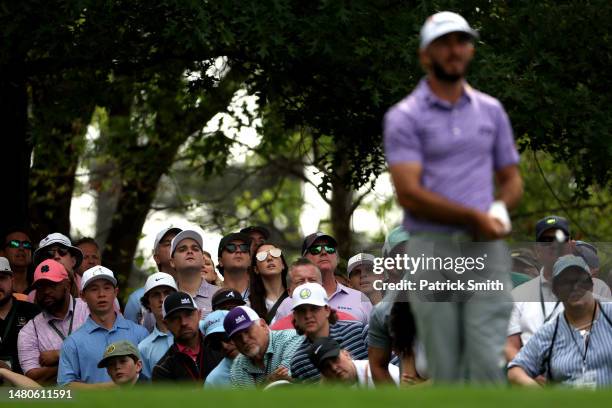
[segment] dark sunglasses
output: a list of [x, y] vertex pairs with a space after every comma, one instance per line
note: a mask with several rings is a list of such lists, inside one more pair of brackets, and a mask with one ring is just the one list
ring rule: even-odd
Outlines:
[[321, 253], [323, 249], [324, 249], [327, 254], [335, 254], [337, 249], [333, 246], [327, 245], [313, 245], [315, 246], [311, 246], [308, 250], [309, 253], [313, 255], [317, 255]]
[[7, 247], [18, 249], [21, 245], [24, 249], [29, 249], [30, 251], [33, 247], [31, 242], [30, 241], [10, 240], [4, 245]]
[[45, 251], [45, 255], [49, 258], [54, 258], [56, 252], [62, 257], [67, 255], [69, 252], [68, 250], [64, 248], [58, 247], [59, 248], [50, 249]]
[[224, 249], [231, 253], [235, 253], [238, 249], [242, 252], [248, 252], [250, 247], [249, 244], [234, 244], [230, 243], [225, 245]]

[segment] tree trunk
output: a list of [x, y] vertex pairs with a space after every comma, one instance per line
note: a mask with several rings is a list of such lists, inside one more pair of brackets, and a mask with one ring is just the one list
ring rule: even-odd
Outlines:
[[121, 189], [103, 255], [103, 263], [113, 270], [124, 286], [128, 283], [132, 268], [133, 260], [144, 223], [154, 200], [159, 180], [171, 167], [178, 150], [186, 141], [191, 134], [200, 130], [217, 113], [226, 108], [235, 92], [242, 83], [242, 76], [232, 70], [221, 82], [218, 86], [202, 97], [199, 106], [184, 106], [177, 96], [177, 92], [182, 92], [183, 83], [177, 83], [178, 88], [161, 90], [150, 110], [159, 114], [155, 116], [154, 135], [148, 135], [148, 143], [138, 145], [138, 135], [130, 128], [131, 106], [124, 104], [132, 98], [124, 98], [117, 108], [110, 108], [109, 126], [111, 138], [117, 138], [125, 147], [126, 140], [130, 141], [126, 149], [117, 159], [121, 180]]
[[353, 212], [352, 208], [354, 192], [351, 188], [345, 185], [345, 179], [348, 169], [348, 163], [344, 160], [334, 169], [335, 173], [331, 178], [331, 196], [330, 213], [333, 235], [338, 243], [338, 249], [341, 257], [348, 260], [352, 253], [352, 242], [351, 219]]
[[[3, 208], [5, 216], [1, 217], [0, 224], [0, 233], [12, 228], [29, 228], [28, 206], [29, 202], [28, 187], [32, 147], [27, 126], [27, 116], [28, 102], [25, 73], [25, 69], [22, 64], [12, 64], [0, 67], [0, 120], [3, 130], [3, 157], [0, 163], [0, 169], [2, 176], [2, 186], [4, 193]], [[35, 240], [35, 235], [30, 238]]]

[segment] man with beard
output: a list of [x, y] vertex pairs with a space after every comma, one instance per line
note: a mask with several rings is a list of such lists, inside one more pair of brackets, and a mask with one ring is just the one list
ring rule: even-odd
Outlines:
[[162, 311], [164, 322], [174, 337], [174, 343], [154, 367], [152, 377], [153, 382], [174, 381], [184, 381], [196, 383], [201, 387], [209, 373], [215, 368], [223, 358], [223, 354], [219, 351], [205, 347], [204, 338], [199, 329], [199, 322], [201, 314], [195, 301], [187, 292], [173, 292], [164, 299]]
[[17, 340], [19, 331], [26, 325], [28, 321], [36, 316], [40, 311], [39, 307], [28, 302], [18, 300], [13, 297], [13, 274], [8, 259], [0, 256], [0, 367], [22, 374], [22, 370], [18, 360]]
[[48, 259], [39, 264], [35, 270], [33, 287], [36, 288], [36, 302], [43, 311], [33, 319], [29, 321], [19, 334], [18, 343], [19, 361], [25, 375], [43, 385], [51, 385], [56, 383], [60, 351], [63, 342], [72, 332], [77, 330], [86, 320], [89, 314], [89, 309], [83, 300], [70, 296], [70, 281], [66, 270], [63, 265], [52, 259]]
[[226, 315], [223, 324], [225, 331], [240, 353], [232, 364], [230, 375], [231, 385], [237, 388], [247, 388], [257, 386], [263, 386], [281, 380], [287, 381], [291, 379], [290, 365], [291, 359], [300, 345], [302, 338], [293, 330], [271, 331], [265, 321], [252, 309], [246, 306], [237, 306]]
[[[501, 239], [511, 231], [507, 209], [517, 206], [522, 194], [522, 183], [518, 168], [519, 158], [508, 117], [499, 100], [476, 90], [466, 83], [465, 76], [474, 54], [473, 40], [477, 35], [464, 18], [452, 12], [440, 12], [428, 18], [421, 31], [419, 57], [426, 74], [412, 93], [389, 109], [384, 118], [384, 143], [386, 158], [400, 205], [404, 208], [404, 229], [411, 235], [408, 256], [460, 257], [471, 251], [482, 253], [472, 242], [486, 242], [488, 257], [485, 267], [486, 277], [503, 284], [504, 290], [491, 293], [456, 292], [414, 293], [411, 300], [419, 335], [425, 346], [428, 363], [434, 382], [474, 381], [479, 382], [501, 382], [505, 380], [502, 363], [505, 330], [511, 309], [510, 258], [505, 254], [507, 249]], [[410, 279], [438, 282], [443, 279], [458, 279], [461, 270], [425, 270], [421, 268]], [[482, 300], [465, 302], [465, 297]]]

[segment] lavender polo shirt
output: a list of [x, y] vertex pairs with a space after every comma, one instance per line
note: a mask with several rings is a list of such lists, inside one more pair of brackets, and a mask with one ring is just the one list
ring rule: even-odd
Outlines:
[[202, 279], [202, 283], [194, 297], [194, 299], [198, 307], [202, 312], [201, 319], [204, 319], [208, 314], [212, 312], [212, 297], [216, 291], [220, 288], [216, 286], [209, 283], [204, 279]]
[[[498, 100], [474, 89], [466, 84], [460, 100], [453, 104], [438, 98], [431, 90], [426, 79], [422, 79], [413, 92], [388, 110], [384, 119], [384, 146], [386, 159], [389, 165], [401, 163], [418, 163], [422, 165], [422, 186], [427, 189], [463, 206], [487, 212], [494, 199], [494, 172], [519, 161], [519, 155], [515, 146], [511, 126], [506, 112]], [[445, 225], [414, 217], [405, 209], [403, 227], [410, 232], [450, 232], [466, 230], [464, 225]]]
[[63, 342], [63, 340], [55, 330], [51, 327], [50, 323], [54, 324], [57, 329], [67, 338], [70, 325], [72, 318], [72, 332], [75, 332], [86, 320], [89, 314], [89, 310], [87, 304], [81, 299], [77, 299], [73, 310], [73, 299], [71, 295], [69, 302], [69, 309], [64, 319], [59, 319], [44, 310], [26, 324], [19, 333], [17, 344], [20, 364], [24, 373], [36, 368], [41, 368], [39, 360], [41, 352], [45, 351], [60, 350]]
[[[368, 324], [372, 306], [371, 302], [365, 295], [358, 291], [347, 287], [337, 282], [336, 290], [329, 298], [329, 306], [333, 309], [347, 313], [351, 315], [364, 324]], [[273, 323], [292, 313], [293, 302], [291, 297], [287, 297], [278, 307]]]

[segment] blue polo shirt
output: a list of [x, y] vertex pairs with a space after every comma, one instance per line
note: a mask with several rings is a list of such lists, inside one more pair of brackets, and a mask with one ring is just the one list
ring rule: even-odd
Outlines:
[[143, 327], [118, 315], [110, 330], [100, 326], [92, 320], [90, 315], [82, 326], [65, 340], [61, 348], [58, 372], [58, 385], [65, 385], [71, 382], [98, 383], [111, 381], [106, 369], [97, 367], [97, 363], [101, 360], [108, 345], [121, 340], [127, 340], [136, 345], [148, 336], [148, 331]]
[[205, 380], [204, 387], [207, 388], [216, 388], [231, 387], [231, 369], [233, 360], [227, 357], [225, 357], [208, 375]]
[[123, 313], [125, 318], [134, 322], [137, 324], [142, 316], [142, 306], [140, 300], [144, 294], [144, 286], [133, 291], [128, 298], [125, 308]]
[[138, 348], [141, 355], [141, 359], [143, 364], [142, 373], [147, 379], [152, 379], [152, 372], [153, 368], [164, 355], [174, 342], [173, 336], [170, 332], [164, 333], [159, 330], [156, 326], [151, 334], [150, 334], [138, 344]]

